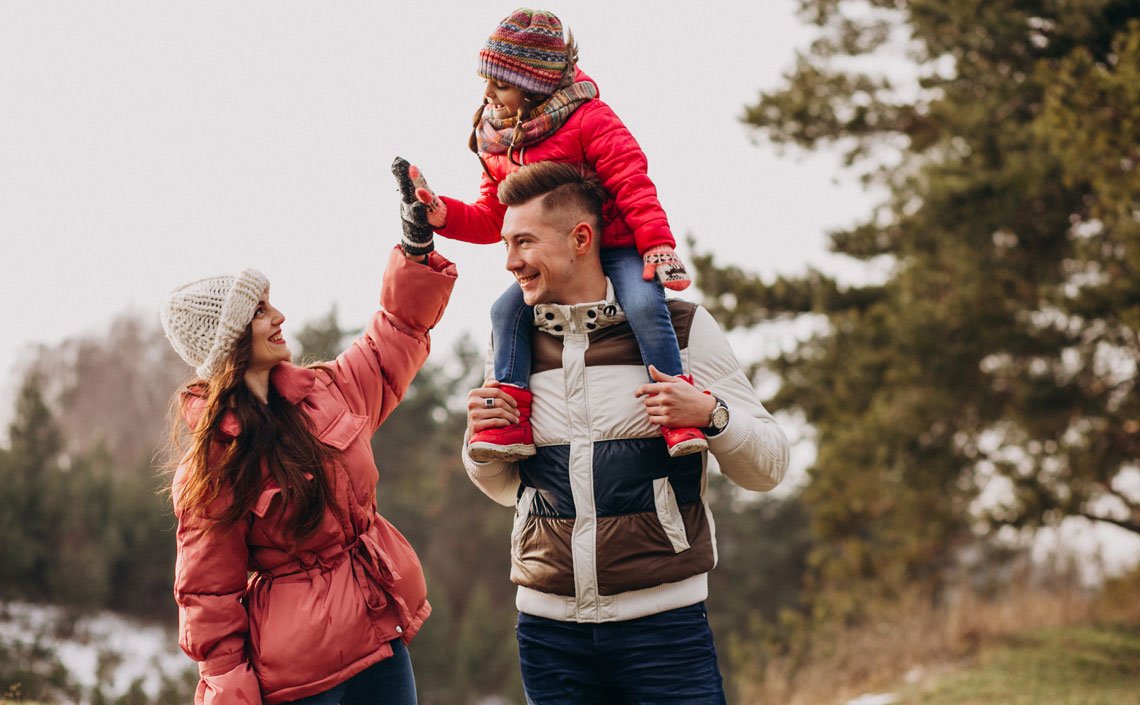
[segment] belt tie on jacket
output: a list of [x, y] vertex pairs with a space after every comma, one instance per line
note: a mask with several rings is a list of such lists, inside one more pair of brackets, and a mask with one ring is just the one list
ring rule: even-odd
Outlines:
[[[394, 586], [401, 579], [401, 575], [384, 560], [384, 553], [377, 541], [374, 528], [362, 534], [348, 547], [351, 553], [353, 569], [358, 582], [363, 586], [370, 582], [383, 590], [395, 605], [400, 623], [406, 627], [412, 623], [412, 616], [404, 600]], [[386, 605], [379, 595], [369, 590], [364, 590], [367, 607], [374, 614], [383, 612]]]

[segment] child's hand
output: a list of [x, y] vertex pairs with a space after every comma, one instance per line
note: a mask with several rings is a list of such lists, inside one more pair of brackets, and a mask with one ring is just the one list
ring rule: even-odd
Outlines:
[[643, 280], [652, 281], [655, 277], [666, 288], [677, 291], [687, 288], [691, 283], [691, 279], [687, 273], [686, 269], [674, 249], [666, 245], [661, 245], [647, 250], [643, 256], [645, 266], [643, 272]]
[[429, 224], [434, 228], [441, 228], [446, 224], [447, 207], [430, 188], [418, 167], [410, 164], [408, 174], [413, 186], [415, 198], [426, 206]]
[[398, 182], [401, 193], [401, 217], [403, 232], [401, 245], [406, 255], [417, 257], [426, 255], [434, 249], [433, 232], [425, 205], [416, 199], [411, 172], [414, 168], [407, 161], [400, 157], [395, 157], [391, 169]]
[[402, 167], [403, 174], [397, 174], [402, 195], [405, 203], [411, 203], [417, 200], [426, 207], [428, 225], [436, 229], [445, 226], [447, 211], [446, 204], [430, 189], [419, 168], [401, 159], [405, 163]]

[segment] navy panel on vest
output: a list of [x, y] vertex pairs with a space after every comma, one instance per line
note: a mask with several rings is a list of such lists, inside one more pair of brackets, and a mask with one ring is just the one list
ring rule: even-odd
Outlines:
[[535, 455], [519, 462], [520, 479], [523, 486], [534, 487], [538, 490], [530, 512], [539, 516], [566, 518], [574, 518], [575, 510], [569, 480], [569, 445], [554, 445], [552, 446], [537, 446]]
[[621, 515], [655, 510], [652, 480], [669, 476], [678, 504], [684, 504], [699, 501], [702, 469], [702, 457], [700, 453], [674, 458], [669, 457], [663, 437], [594, 441], [593, 448], [594, 487], [598, 517]]

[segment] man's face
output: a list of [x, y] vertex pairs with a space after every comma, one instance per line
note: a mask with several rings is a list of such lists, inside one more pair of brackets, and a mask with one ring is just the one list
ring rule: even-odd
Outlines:
[[545, 214], [541, 196], [521, 205], [509, 207], [505, 213], [501, 234], [507, 249], [506, 268], [516, 277], [527, 305], [543, 303], [576, 303], [575, 264], [578, 253], [572, 231], [563, 229], [556, 224], [560, 219], [554, 214]]

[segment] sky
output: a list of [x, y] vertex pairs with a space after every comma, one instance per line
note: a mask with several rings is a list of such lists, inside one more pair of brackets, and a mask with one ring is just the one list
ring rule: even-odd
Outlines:
[[[287, 315], [286, 337], [336, 304], [342, 326], [357, 327], [374, 311], [387, 250], [399, 239], [398, 194], [388, 167], [397, 154], [420, 166], [435, 191], [471, 202], [477, 194], [481, 166], [466, 146], [471, 116], [482, 98], [476, 55], [490, 32], [516, 5], [512, 2], [170, 2], [158, 0], [85, 3], [27, 0], [0, 3], [0, 213], [2, 309], [0, 313], [0, 419], [8, 419], [19, 365], [37, 344], [53, 345], [76, 335], [100, 335], [115, 316], [130, 310], [155, 319], [164, 292], [195, 278], [257, 267], [272, 281], [272, 301]], [[794, 0], [693, 3], [576, 1], [550, 7], [574, 33], [581, 47], [580, 64], [641, 144], [683, 257], [688, 234], [700, 248], [765, 276], [799, 272], [809, 265], [832, 271], [859, 267], [827, 253], [825, 232], [869, 210], [868, 196], [840, 175], [834, 155], [779, 154], [738, 120], [762, 89], [775, 87], [813, 34], [794, 17]], [[481, 342], [488, 336], [487, 308], [510, 282], [500, 245], [475, 245], [437, 238], [437, 249], [458, 265], [459, 277], [450, 307], [435, 332], [435, 350], [449, 349], [465, 331]], [[680, 296], [698, 299], [695, 287]]]

